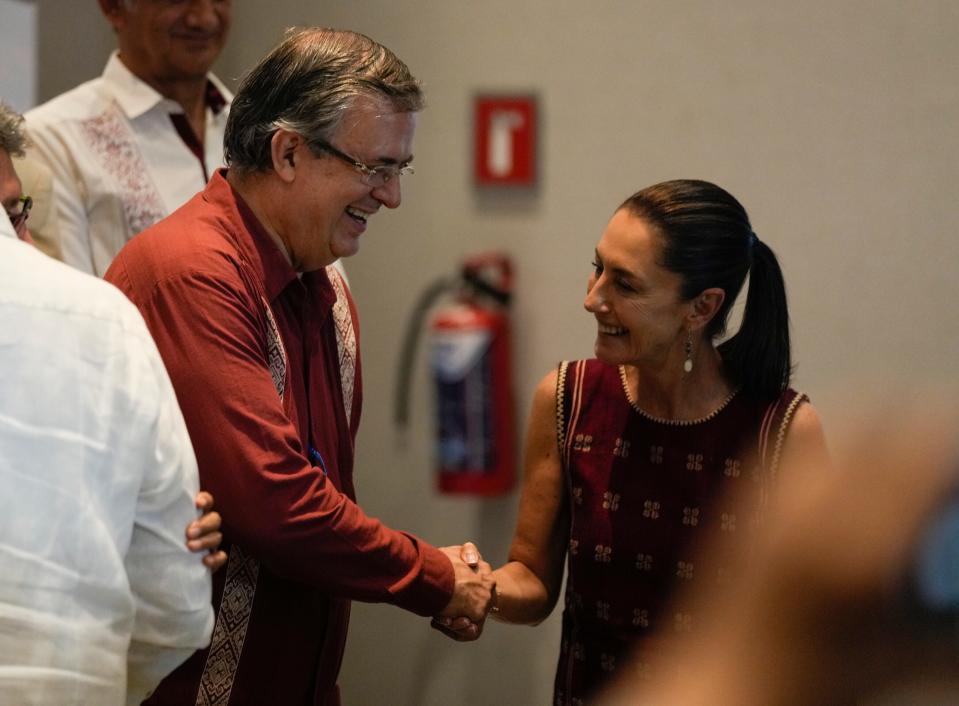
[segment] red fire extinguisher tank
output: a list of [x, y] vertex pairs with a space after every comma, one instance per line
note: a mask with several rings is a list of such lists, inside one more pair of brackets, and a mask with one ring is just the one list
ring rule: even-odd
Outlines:
[[483, 495], [496, 495], [508, 492], [515, 483], [515, 434], [511, 368], [510, 334], [507, 304], [511, 287], [511, 268], [508, 260], [501, 256], [482, 256], [466, 262], [463, 269], [465, 283], [479, 284], [479, 288], [467, 286], [456, 302], [436, 313], [430, 325], [431, 366], [436, 398], [438, 488], [444, 492]]

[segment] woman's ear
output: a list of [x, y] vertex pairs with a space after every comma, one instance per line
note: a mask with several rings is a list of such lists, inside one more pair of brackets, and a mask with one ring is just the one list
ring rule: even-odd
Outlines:
[[722, 306], [725, 299], [725, 291], [720, 288], [710, 288], [703, 291], [692, 300], [692, 305], [687, 320], [690, 330], [699, 330], [706, 327]]
[[304, 144], [302, 136], [297, 133], [282, 129], [278, 129], [271, 138], [271, 158], [273, 170], [282, 181], [290, 183], [295, 179], [298, 148]]

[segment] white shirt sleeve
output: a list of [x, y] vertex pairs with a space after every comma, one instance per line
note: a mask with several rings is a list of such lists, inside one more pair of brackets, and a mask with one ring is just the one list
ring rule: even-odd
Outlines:
[[[144, 326], [143, 360], [134, 361], [131, 384], [136, 388], [136, 378], [149, 380], [156, 392], [154, 408], [144, 411], [152, 417], [141, 427], [142, 442], [135, 445], [143, 451], [144, 474], [137, 503], [131, 540], [125, 563], [135, 607], [135, 618], [128, 655], [127, 703], [137, 704], [147, 697], [162, 679], [198, 649], [208, 645], [213, 625], [210, 576], [199, 555], [188, 551], [185, 545], [185, 528], [197, 516], [193, 501], [198, 490], [197, 466], [184, 421], [176, 401], [173, 389], [158, 353]], [[154, 396], [145, 393], [144, 400]]]

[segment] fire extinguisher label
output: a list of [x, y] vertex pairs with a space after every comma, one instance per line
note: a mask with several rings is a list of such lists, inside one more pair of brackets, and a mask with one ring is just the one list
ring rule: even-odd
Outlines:
[[491, 370], [490, 348], [493, 336], [486, 330], [461, 330], [453, 332], [436, 332], [433, 338], [431, 361], [436, 385], [439, 465], [442, 473], [485, 473], [496, 466], [492, 405], [490, 390]]

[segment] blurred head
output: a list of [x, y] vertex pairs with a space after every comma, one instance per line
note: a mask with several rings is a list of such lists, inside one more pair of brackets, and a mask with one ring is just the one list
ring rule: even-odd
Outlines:
[[23, 117], [0, 101], [0, 202], [21, 238], [26, 228], [22, 202], [22, 185], [13, 165], [12, 156], [23, 157], [26, 144], [26, 138], [23, 126]]
[[383, 205], [393, 209], [401, 203], [400, 179], [411, 163], [416, 112], [423, 107], [423, 92], [406, 65], [385, 47], [358, 33], [325, 29], [294, 30], [244, 78], [233, 101], [225, 133], [225, 155], [231, 171], [238, 179], [267, 178], [284, 191], [285, 208], [277, 217], [279, 235], [297, 269], [308, 272], [355, 253], [369, 217]]
[[204, 79], [223, 48], [231, 22], [231, 0], [98, 0], [100, 7], [117, 34], [121, 59], [132, 72], [151, 86], [157, 87], [174, 82]]

